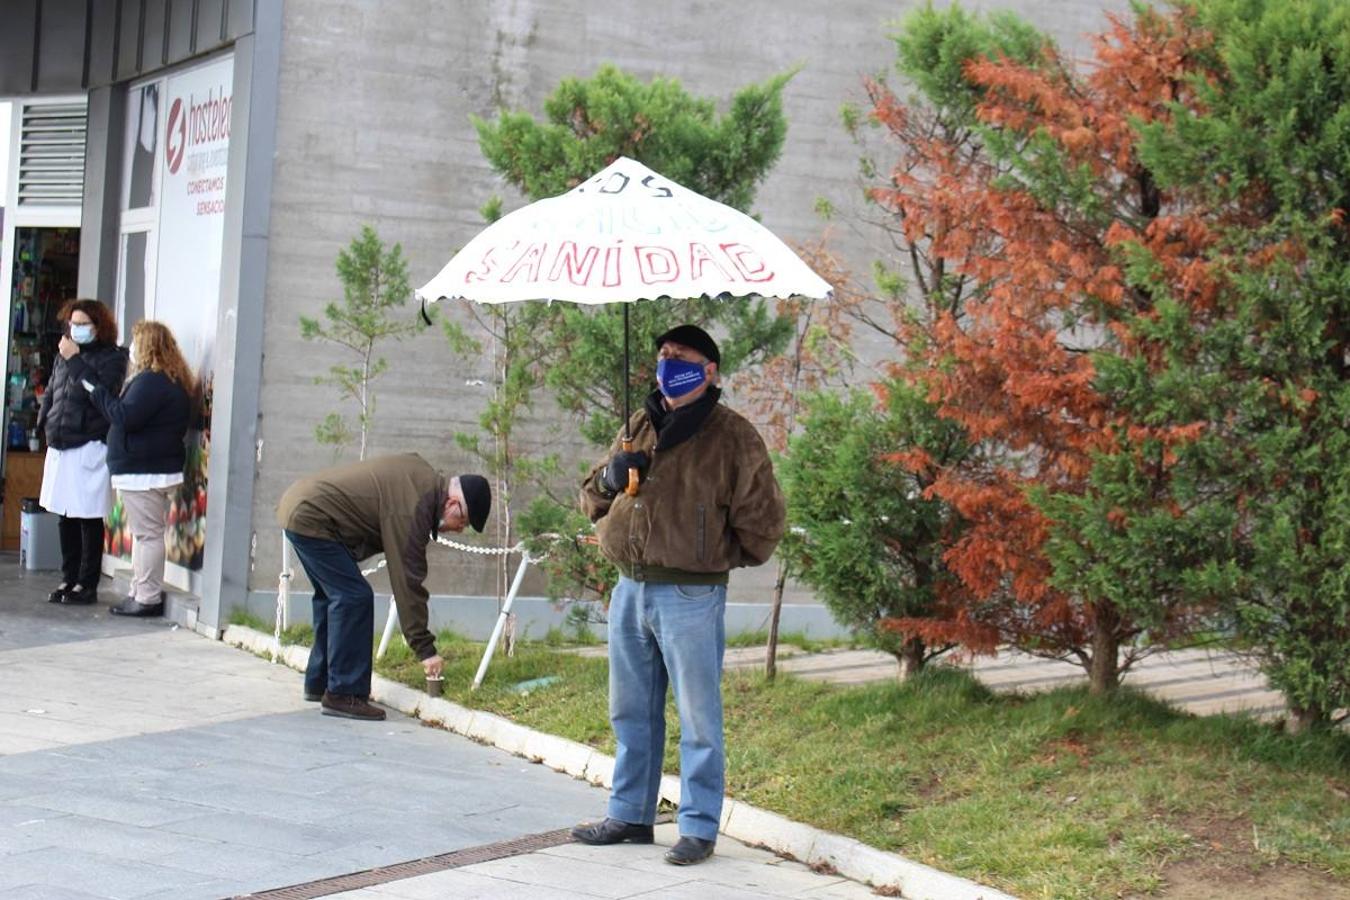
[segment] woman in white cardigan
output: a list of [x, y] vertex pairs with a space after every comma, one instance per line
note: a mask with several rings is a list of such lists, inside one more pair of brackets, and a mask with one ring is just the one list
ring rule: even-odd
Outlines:
[[96, 384], [111, 392], [120, 392], [127, 367], [127, 351], [117, 346], [118, 328], [110, 309], [95, 299], [74, 300], [59, 313], [66, 330], [58, 345], [58, 355], [40, 407], [38, 426], [43, 430], [48, 446], [40, 495], [41, 507], [60, 516], [63, 582], [50, 594], [51, 603], [90, 604], [96, 602], [103, 550], [104, 520], [111, 508], [112, 498], [107, 456], [108, 419], [92, 403], [81, 382]]

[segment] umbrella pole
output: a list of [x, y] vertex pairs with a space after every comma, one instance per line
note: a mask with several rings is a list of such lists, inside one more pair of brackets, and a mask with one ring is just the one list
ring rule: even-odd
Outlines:
[[625, 303], [623, 307], [623, 376], [621, 384], [623, 415], [623, 433], [624, 449], [631, 450], [631, 435], [629, 431], [630, 408], [629, 397], [629, 375], [630, 359], [629, 336], [629, 306]]
[[[629, 306], [626, 302], [623, 306], [623, 374], [621, 385], [623, 416], [623, 426], [621, 446], [624, 451], [630, 451], [634, 448], [629, 424], [630, 418], [629, 385], [630, 358], [629, 339]], [[639, 471], [631, 467], [628, 471], [628, 483], [625, 492], [630, 496], [638, 495], [639, 479]]]

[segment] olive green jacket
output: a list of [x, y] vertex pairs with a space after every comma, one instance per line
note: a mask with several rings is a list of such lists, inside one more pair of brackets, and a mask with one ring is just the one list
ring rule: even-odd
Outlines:
[[299, 480], [284, 493], [277, 508], [277, 522], [285, 529], [304, 536], [335, 541], [344, 545], [358, 562], [384, 552], [395, 602], [405, 638], [421, 660], [436, 655], [435, 640], [428, 628], [428, 592], [424, 585], [427, 572], [426, 546], [435, 539], [447, 493], [448, 480], [415, 453], [372, 458], [361, 462], [331, 468]]
[[[752, 423], [719, 403], [693, 436], [669, 449], [654, 452], [657, 434], [645, 411], [639, 411], [629, 422], [635, 450], [647, 451], [652, 461], [636, 498], [623, 493], [612, 497], [599, 480], [608, 458], [596, 464], [582, 482], [581, 507], [594, 523], [602, 552], [627, 576], [640, 580], [671, 583], [726, 583], [729, 569], [762, 564], [769, 559], [785, 530], [785, 500], [775, 478], [767, 448]], [[616, 437], [610, 455], [621, 448]]]

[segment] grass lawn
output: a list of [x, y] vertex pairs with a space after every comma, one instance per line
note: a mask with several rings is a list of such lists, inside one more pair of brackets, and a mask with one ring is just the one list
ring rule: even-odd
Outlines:
[[[728, 673], [725, 682], [729, 795], [1026, 897], [1099, 898], [1136, 895], [1254, 897], [1350, 897], [1350, 737], [1342, 733], [1289, 737], [1266, 725], [1234, 717], [1192, 717], [1131, 691], [1101, 701], [1074, 687], [1031, 696], [994, 695], [964, 672], [937, 669], [913, 683], [838, 687], [783, 677], [771, 684], [757, 673]], [[513, 658], [494, 658], [482, 690], [468, 691], [483, 646], [443, 632], [437, 643], [447, 657], [446, 697], [463, 705], [492, 711], [534, 728], [614, 751], [606, 710], [606, 660], [578, 657], [538, 644], [521, 644]], [[384, 675], [421, 688], [421, 668], [398, 640], [376, 669]], [[665, 770], [676, 773], [678, 728], [673, 709]], [[548, 675], [559, 680], [525, 693], [512, 687]], [[1186, 893], [1187, 880], [1207, 892]]]

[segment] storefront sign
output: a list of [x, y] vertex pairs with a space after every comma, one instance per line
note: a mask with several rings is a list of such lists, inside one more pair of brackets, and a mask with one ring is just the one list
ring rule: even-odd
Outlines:
[[189, 438], [185, 483], [175, 498], [169, 514], [168, 554], [170, 561], [191, 569], [200, 569], [205, 538], [206, 487], [215, 345], [219, 293], [232, 100], [233, 60], [227, 58], [166, 79], [165, 147], [159, 220], [159, 241], [153, 315], [172, 329], [187, 360], [200, 381], [195, 406], [200, 413]]

